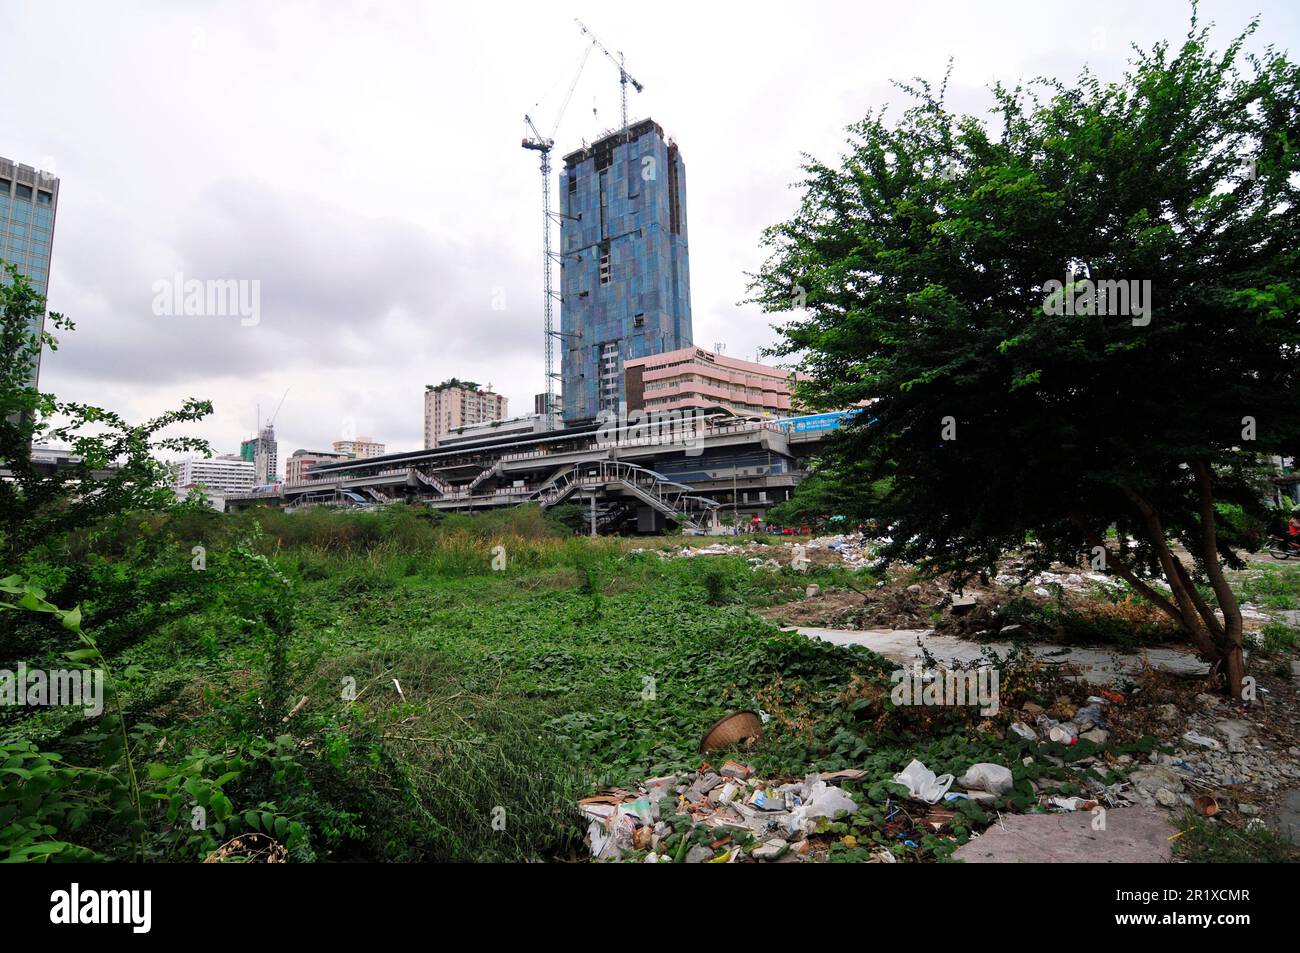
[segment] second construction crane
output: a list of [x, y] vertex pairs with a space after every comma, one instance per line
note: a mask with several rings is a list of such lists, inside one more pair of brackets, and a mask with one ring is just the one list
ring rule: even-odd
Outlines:
[[551, 208], [551, 170], [550, 153], [555, 143], [554, 134], [570, 101], [591, 50], [589, 46], [580, 60], [567, 93], [557, 112], [551, 136], [543, 136], [529, 115], [525, 114], [524, 119], [531, 135], [524, 138], [521, 144], [523, 148], [539, 152], [541, 156], [540, 164], [543, 198], [544, 324], [545, 356], [545, 387], [544, 426], [547, 431], [554, 429], [556, 416], [555, 385], [558, 374], [555, 369], [554, 342], [559, 335], [554, 326], [554, 303], [556, 295], [553, 289], [552, 264], [555, 256], [552, 250], [551, 231], [553, 216]]

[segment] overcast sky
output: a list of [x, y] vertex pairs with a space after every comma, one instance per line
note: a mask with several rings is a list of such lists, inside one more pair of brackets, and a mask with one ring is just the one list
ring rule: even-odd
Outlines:
[[[907, 104], [890, 79], [941, 78], [949, 56], [955, 61], [948, 102], [962, 112], [986, 112], [991, 82], [1076, 74], [1086, 62], [1104, 78], [1119, 78], [1130, 44], [1184, 36], [1190, 8], [1182, 0], [1035, 2], [627, 3], [207, 2], [203, 0], [4, 0], [0, 64], [8, 94], [0, 128], [0, 155], [54, 172], [61, 180], [48, 304], [78, 324], [43, 364], [42, 389], [144, 419], [192, 396], [212, 399], [216, 413], [196, 430], [219, 452], [233, 452], [290, 389], [276, 423], [282, 459], [296, 448], [324, 449], [350, 426], [399, 450], [421, 447], [423, 385], [455, 376], [492, 384], [522, 414], [544, 387], [541, 306], [541, 200], [537, 155], [519, 148], [527, 110], [548, 134], [585, 46], [575, 16], [626, 59], [645, 91], [631, 99], [632, 118], [653, 116], [679, 144], [686, 162], [694, 343], [748, 359], [775, 339], [768, 317], [739, 301], [760, 256], [759, 231], [792, 212], [801, 151], [831, 159], [840, 153], [844, 126], [885, 103]], [[260, 322], [244, 327], [238, 317], [166, 317], [153, 314], [154, 283], [177, 274], [260, 281]], [[617, 70], [593, 53], [557, 133], [557, 158], [619, 121]], [[1263, 24], [1253, 46], [1300, 47], [1300, 5], [1291, 0], [1207, 1], [1200, 8], [1220, 44], [1259, 11]]]

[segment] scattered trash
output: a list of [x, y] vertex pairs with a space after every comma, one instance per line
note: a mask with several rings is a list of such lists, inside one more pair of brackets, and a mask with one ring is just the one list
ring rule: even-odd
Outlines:
[[1216, 799], [1212, 796], [1206, 795], [1196, 797], [1193, 801], [1193, 808], [1201, 815], [1207, 817], [1211, 817], [1218, 813], [1219, 809], [1219, 805]]
[[836, 784], [862, 778], [866, 772], [854, 769], [807, 775], [803, 780], [753, 779], [751, 766], [729, 760], [716, 770], [704, 762], [697, 771], [647, 779], [635, 790], [612, 788], [578, 801], [578, 810], [588, 823], [587, 840], [593, 859], [616, 862], [632, 851], [646, 851], [646, 863], [733, 863], [752, 859], [788, 862], [817, 859], [808, 838], [822, 826], [823, 819], [833, 820], [858, 811], [858, 804]]
[[793, 831], [798, 830], [809, 831], [815, 827], [815, 819], [824, 817], [833, 819], [842, 812], [850, 814], [857, 811], [858, 805], [839, 788], [829, 786], [823, 781], [817, 780], [806, 788], [806, 800], [790, 812], [789, 828]]
[[953, 775], [949, 774], [938, 776], [919, 761], [913, 759], [904, 770], [893, 777], [893, 781], [907, 787], [913, 798], [932, 804], [943, 798], [954, 781]]
[[831, 783], [835, 783], [846, 780], [858, 780], [865, 776], [866, 772], [858, 769], [847, 769], [834, 772], [824, 772], [815, 776], [815, 779]]
[[1037, 722], [1040, 730], [1044, 731], [1051, 741], [1067, 745], [1073, 745], [1077, 743], [1078, 727], [1068, 722], [1063, 723], [1055, 720], [1044, 714], [1039, 714]]
[[1085, 725], [1093, 727], [1104, 727], [1104, 721], [1100, 706], [1095, 704], [1091, 704], [1083, 708], [1078, 709], [1073, 716], [1072, 721], [1082, 726]]
[[1014, 783], [1011, 771], [1003, 766], [988, 762], [973, 764], [957, 782], [969, 791], [983, 791], [1000, 796], [1012, 790]]
[[1048, 799], [1048, 803], [1065, 811], [1072, 812], [1082, 810], [1095, 810], [1099, 805], [1098, 801], [1075, 796], [1077, 797], [1052, 797]]
[[1200, 746], [1217, 750], [1221, 747], [1220, 743], [1216, 740], [1200, 733], [1194, 730], [1190, 730], [1182, 735], [1182, 740]]
[[1028, 740], [1038, 740], [1038, 735], [1032, 727], [1023, 722], [1015, 722], [1010, 725], [1009, 731], [1022, 738]]

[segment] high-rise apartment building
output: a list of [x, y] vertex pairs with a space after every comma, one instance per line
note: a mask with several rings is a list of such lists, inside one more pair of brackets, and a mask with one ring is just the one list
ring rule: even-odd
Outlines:
[[629, 360], [679, 349], [692, 343], [684, 162], [676, 144], [666, 139], [662, 127], [647, 118], [566, 156], [559, 187], [561, 276], [562, 406], [566, 422], [594, 418], [603, 410], [617, 410], [624, 399], [624, 365]]
[[334, 441], [333, 446], [334, 453], [357, 459], [363, 459], [381, 456], [385, 453], [386, 445], [375, 441], [369, 436]]
[[454, 430], [492, 420], [502, 419], [508, 417], [508, 398], [483, 388], [476, 383], [452, 378], [438, 385], [427, 385], [424, 397], [424, 444], [426, 449], [437, 447], [440, 436]]
[[[58, 200], [59, 180], [50, 174], [0, 157], [0, 260], [15, 265], [41, 296], [47, 296], [54, 226]], [[44, 316], [44, 310], [32, 330], [39, 333], [43, 328]], [[39, 383], [39, 356], [33, 372], [33, 381]], [[7, 281], [7, 275], [0, 275], [0, 281]]]

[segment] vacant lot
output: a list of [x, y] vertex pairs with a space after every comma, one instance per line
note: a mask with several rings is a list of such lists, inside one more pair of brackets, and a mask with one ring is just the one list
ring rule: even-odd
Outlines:
[[[101, 775], [122, 776], [127, 762], [103, 757], [109, 734], [68, 709], [6, 712], [7, 766], [26, 769], [47, 751], [63, 755], [48, 786], [12, 775], [6, 783], [7, 823], [32, 804], [43, 830], [22, 842], [60, 844], [55, 857], [197, 859], [281, 852], [291, 860], [580, 859], [587, 855], [575, 800], [600, 788], [700, 767], [700, 736], [722, 714], [754, 708], [769, 716], [760, 744], [734, 753], [763, 777], [801, 778], [810, 771], [863, 770], [862, 779], [847, 785], [861, 810], [816, 834], [822, 857], [865, 860], [889, 850], [900, 860], [940, 860], [1003, 812], [1035, 810], [1041, 793], [1086, 794], [1085, 773], [1113, 785], [1162, 744], [1139, 716], [1119, 718], [1107, 744], [1037, 745], [1006, 731], [1026, 705], [1058, 709], [1083, 706], [1089, 690], [1021, 652], [991, 660], [1001, 668], [1001, 714], [986, 718], [973, 708], [906, 708], [889, 703], [889, 674], [896, 666], [863, 649], [834, 647], [785, 631], [761, 614], [804, 603], [813, 584], [836, 606], [907, 599], [909, 578], [883, 579], [819, 556], [805, 572], [789, 566], [785, 547], [759, 545], [766, 555], [669, 556], [681, 543], [577, 539], [528, 510], [499, 518], [440, 518], [402, 509], [376, 514], [300, 513], [231, 518], [202, 514], [136, 522], [60, 555], [80, 571], [33, 565], [52, 601], [94, 584], [101, 598], [83, 605], [85, 630], [98, 638], [118, 685], [141, 807], [135, 812]], [[966, 800], [941, 830], [901, 824], [890, 812], [900, 790], [888, 780], [915, 757], [940, 774], [991, 761], [1012, 767], [1016, 786], [988, 810]], [[1294, 598], [1294, 577], [1270, 569], [1248, 581], [1266, 599]], [[1194, 696], [1198, 687], [1155, 681], [1130, 709]], [[15, 629], [5, 665], [49, 640], [38, 621]], [[110, 581], [119, 576], [152, 597], [114, 602]], [[1292, 647], [1279, 629], [1272, 669]], [[1102, 634], [1115, 632], [1114, 613], [1100, 613]], [[940, 625], [951, 613], [928, 606]]]

